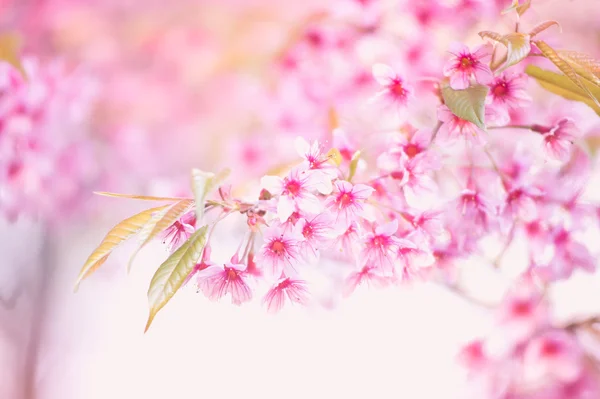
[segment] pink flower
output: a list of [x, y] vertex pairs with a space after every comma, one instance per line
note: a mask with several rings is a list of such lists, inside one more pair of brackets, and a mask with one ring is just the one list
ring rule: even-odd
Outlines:
[[554, 249], [554, 255], [551, 261], [546, 267], [548, 270], [548, 277], [553, 280], [569, 278], [572, 274], [578, 268], [591, 273], [596, 270], [596, 257], [593, 256], [585, 245], [575, 240], [571, 232], [561, 226], [554, 228], [551, 232], [552, 241], [551, 244]]
[[489, 102], [493, 107], [505, 109], [506, 111], [523, 108], [529, 106], [533, 99], [526, 93], [527, 76], [523, 74], [512, 74], [504, 73], [499, 76], [495, 77], [489, 85], [490, 89], [489, 96]]
[[468, 47], [460, 43], [454, 43], [451, 47], [451, 54], [454, 56], [445, 64], [443, 72], [444, 76], [450, 77], [450, 86], [456, 90], [465, 89], [469, 86], [471, 77], [474, 77], [477, 82], [481, 84], [487, 84], [492, 80], [493, 75], [488, 65], [484, 63], [488, 61], [491, 57], [491, 45], [487, 44], [479, 46], [471, 53]]
[[330, 162], [330, 157], [323, 153], [323, 149], [317, 140], [311, 143], [307, 142], [303, 137], [298, 137], [295, 141], [296, 152], [303, 158], [306, 167], [311, 170], [318, 170], [324, 173], [332, 180], [338, 177], [338, 170]]
[[439, 238], [443, 235], [445, 231], [441, 217], [442, 211], [430, 210], [428, 211], [424, 211], [420, 213], [406, 212], [401, 213], [403, 219], [408, 222], [408, 223], [414, 231], [429, 239], [434, 240]]
[[465, 120], [457, 116], [445, 105], [441, 105], [438, 109], [437, 114], [439, 121], [443, 123], [438, 132], [438, 137], [444, 142], [453, 142], [461, 137], [477, 145], [482, 145], [486, 143], [485, 132], [472, 122]]
[[490, 223], [496, 215], [496, 211], [488, 199], [479, 192], [477, 191], [466, 189], [461, 194], [457, 202], [457, 211], [461, 218], [463, 223], [485, 229], [489, 227]]
[[391, 222], [377, 226], [374, 232], [366, 235], [363, 249], [361, 253], [361, 258], [364, 263], [371, 265], [379, 270], [382, 275], [391, 275], [394, 268], [394, 262], [399, 240], [395, 235], [398, 228], [398, 221], [395, 220]]
[[388, 65], [380, 64], [375, 64], [372, 69], [372, 72], [375, 79], [383, 88], [382, 90], [378, 92], [372, 100], [383, 100], [390, 104], [394, 104], [400, 107], [405, 107], [412, 96], [413, 90], [411, 86], [407, 84], [405, 80], [390, 67]]
[[571, 153], [571, 149], [574, 139], [578, 137], [580, 133], [572, 119], [568, 118], [563, 118], [550, 128], [534, 126], [534, 131], [538, 131], [542, 134], [544, 143], [544, 150], [548, 156], [557, 160], [564, 162], [568, 161]]
[[402, 189], [404, 196], [409, 205], [416, 207], [426, 196], [430, 195], [436, 191], [437, 186], [431, 175], [432, 170], [438, 166], [436, 162], [432, 162], [432, 158], [428, 156], [429, 152], [423, 152], [411, 158], [410, 158], [403, 152], [397, 152], [397, 150], [392, 150], [381, 155], [377, 160], [378, 167], [383, 170], [389, 172], [390, 177], [396, 181]]
[[301, 255], [304, 256], [309, 263], [314, 263], [317, 261], [319, 254], [319, 250], [327, 245], [331, 238], [330, 236], [332, 227], [332, 216], [326, 213], [322, 213], [315, 216], [300, 219], [297, 224], [297, 228], [302, 234], [304, 238], [299, 245]]
[[195, 228], [194, 226], [196, 222], [195, 212], [189, 212], [182, 217], [162, 233], [162, 240], [164, 244], [167, 244], [168, 248], [171, 253], [178, 249], [194, 232]]
[[399, 264], [396, 269], [400, 271], [396, 275], [398, 282], [409, 282], [420, 276], [424, 270], [435, 262], [435, 258], [431, 252], [425, 247], [420, 247], [415, 243], [407, 239], [400, 239], [398, 244], [397, 257]]
[[350, 296], [356, 289], [360, 285], [364, 284], [369, 287], [380, 288], [386, 288], [390, 283], [390, 279], [378, 273], [381, 269], [367, 264], [358, 271], [352, 272], [344, 281], [342, 289], [342, 294], [346, 297]]
[[317, 171], [295, 168], [283, 179], [276, 176], [264, 176], [261, 180], [261, 186], [269, 191], [271, 194], [280, 196], [277, 203], [277, 214], [281, 222], [285, 221], [296, 211], [300, 211], [315, 214], [321, 212], [321, 203], [314, 193], [318, 191], [323, 194], [329, 194], [332, 189], [330, 177]]
[[198, 289], [203, 292], [206, 297], [213, 301], [217, 301], [225, 295], [230, 294], [232, 303], [236, 305], [240, 305], [251, 300], [252, 296], [252, 292], [246, 281], [245, 265], [239, 264], [228, 263], [224, 265], [212, 263], [204, 270], [197, 273]]
[[572, 335], [562, 330], [552, 330], [531, 340], [526, 347], [523, 358], [525, 375], [526, 380], [532, 383], [543, 385], [557, 380], [562, 383], [572, 383], [579, 379], [583, 371], [582, 356], [582, 350], [574, 339]]
[[297, 303], [303, 305], [307, 305], [309, 301], [309, 293], [304, 280], [296, 280], [286, 277], [282, 277], [266, 294], [263, 300], [263, 304], [266, 304], [269, 313], [276, 313], [280, 311], [286, 302], [286, 298], [292, 303]]
[[284, 231], [282, 227], [276, 225], [265, 231], [264, 238], [264, 243], [257, 256], [256, 262], [261, 265], [261, 269], [265, 270], [272, 276], [279, 276], [284, 271], [289, 275], [297, 274], [295, 267], [301, 261], [300, 244], [302, 236], [298, 234], [297, 229], [292, 229], [288, 231]]
[[543, 298], [536, 288], [530, 282], [522, 282], [511, 289], [507, 294], [497, 312], [497, 320], [503, 336], [507, 339], [509, 344], [518, 344], [527, 340], [539, 330], [548, 326], [549, 322], [548, 308]]
[[345, 259], [354, 259], [356, 256], [358, 251], [357, 250], [360, 244], [359, 226], [354, 220], [343, 232], [332, 241], [332, 247], [334, 254]]
[[335, 189], [331, 196], [326, 199], [325, 206], [335, 215], [335, 221], [345, 227], [349, 226], [351, 222], [361, 216], [364, 211], [364, 203], [374, 190], [373, 188], [363, 184], [359, 184], [353, 185], [346, 181], [337, 180], [334, 184]]
[[511, 189], [507, 192], [504, 207], [502, 211], [503, 215], [506, 219], [511, 221], [518, 217], [526, 222], [537, 218], [537, 209], [536, 200], [543, 195], [542, 191], [532, 186], [522, 186]]

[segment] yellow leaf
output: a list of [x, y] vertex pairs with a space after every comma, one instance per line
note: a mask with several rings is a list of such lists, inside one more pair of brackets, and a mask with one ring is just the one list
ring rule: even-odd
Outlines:
[[560, 56], [557, 52], [546, 43], [542, 41], [536, 41], [535, 44], [540, 50], [546, 58], [550, 60], [553, 64], [578, 87], [582, 89], [594, 103], [600, 107], [600, 103], [597, 98], [597, 97], [593, 95], [587, 85], [584, 84], [575, 70], [569, 63], [562, 58]]
[[132, 255], [128, 264], [128, 272], [131, 268], [135, 257], [143, 247], [172, 225], [181, 217], [192, 209], [194, 205], [194, 200], [186, 199], [175, 203], [172, 207], [167, 208], [160, 212], [155, 214], [151, 221], [148, 222], [140, 232], [140, 245]]
[[519, 33], [515, 32], [503, 36], [503, 42], [507, 47], [507, 57], [506, 62], [503, 68], [504, 69], [516, 64], [522, 60], [527, 57], [531, 50], [530, 37], [528, 34]]
[[574, 69], [577, 74], [600, 87], [600, 61], [595, 59], [587, 54], [581, 53], [574, 51], [558, 51], [559, 55]]
[[102, 265], [113, 250], [120, 244], [140, 231], [147, 222], [151, 220], [153, 213], [161, 211], [168, 206], [157, 207], [149, 209], [135, 215], [121, 222], [110, 230], [100, 244], [87, 259], [78, 276], [75, 287], [76, 292], [82, 280], [86, 278], [90, 275]]
[[558, 22], [557, 21], [549, 20], [551, 21], [546, 21], [535, 26], [529, 33], [530, 37], [534, 38], [533, 37], [549, 28], [550, 27], [555, 25], [559, 27], [562, 30]]
[[0, 60], [8, 63], [18, 70], [22, 75], [26, 80], [27, 78], [26, 72], [21, 62], [19, 54], [22, 44], [21, 38], [18, 34], [14, 33], [8, 33], [6, 34], [0, 35]]
[[[537, 82], [545, 89], [564, 98], [575, 101], [583, 102], [589, 106], [600, 116], [600, 107], [596, 102], [589, 98], [589, 94], [578, 86], [566, 76], [550, 71], [544, 70], [538, 67], [530, 65], [524, 70], [528, 75], [536, 79]], [[600, 99], [600, 88], [595, 86], [590, 83], [584, 82], [587, 86], [588, 91], [598, 99]]]
[[483, 31], [478, 33], [478, 34], [482, 39], [487, 38], [488, 38], [497, 42], [500, 42], [504, 43], [503, 39], [504, 40], [502, 35], [496, 32], [490, 31]]
[[150, 310], [148, 320], [145, 329], [146, 333], [157, 313], [163, 308], [179, 289], [193, 268], [199, 260], [206, 244], [208, 226], [203, 226], [190, 236], [190, 238], [159, 267], [153, 277], [148, 291], [148, 295]]
[[519, 16], [521, 16], [530, 8], [531, 4], [531, 0], [524, 0], [521, 4], [519, 0], [513, 0], [513, 1], [510, 7], [502, 11], [502, 14], [505, 14], [511, 11], [515, 10]]
[[341, 154], [339, 150], [337, 148], [333, 148], [328, 151], [327, 156], [332, 164], [338, 167], [341, 165], [343, 159]]
[[94, 192], [94, 194], [102, 196], [120, 198], [135, 199], [139, 200], [152, 201], [158, 201], [162, 202], [166, 201], [173, 202], [184, 200], [190, 200], [190, 198], [172, 197], [163, 197], [147, 196], [139, 195], [123, 194], [107, 192]]
[[351, 182], [356, 172], [359, 160], [361, 155], [361, 151], [356, 151], [352, 156], [349, 168], [349, 174], [348, 181]]

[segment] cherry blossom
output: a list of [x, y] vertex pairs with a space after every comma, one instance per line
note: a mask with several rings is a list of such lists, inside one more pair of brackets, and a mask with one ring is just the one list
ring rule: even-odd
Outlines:
[[307, 305], [310, 299], [310, 295], [307, 288], [306, 282], [302, 280], [296, 280], [286, 277], [282, 277], [269, 290], [263, 299], [263, 303], [267, 306], [268, 312], [273, 313], [279, 312], [283, 307], [286, 301], [303, 305]]
[[262, 186], [271, 192], [271, 194], [280, 195], [277, 206], [277, 212], [281, 221], [286, 221], [295, 210], [311, 213], [319, 213], [322, 205], [314, 193], [318, 191], [324, 195], [332, 191], [331, 180], [327, 175], [311, 170], [305, 170], [301, 168], [295, 168], [283, 179], [276, 176], [264, 176], [261, 181]]
[[206, 297], [213, 301], [216, 301], [229, 294], [231, 298], [231, 302], [237, 306], [252, 299], [252, 291], [246, 280], [247, 278], [244, 272], [246, 266], [242, 264], [236, 264], [230, 263], [224, 264], [218, 264], [212, 263], [205, 269], [200, 271], [196, 274], [198, 289], [203, 292]]
[[454, 43], [450, 50], [452, 57], [445, 65], [443, 70], [444, 76], [450, 77], [450, 85], [454, 90], [466, 89], [470, 84], [471, 77], [475, 78], [476, 81], [481, 84], [487, 84], [491, 81], [493, 76], [491, 71], [486, 62], [491, 58], [491, 45], [482, 45], [477, 47], [471, 52], [468, 47], [460, 43]]
[[346, 181], [337, 180], [334, 184], [334, 190], [333, 195], [328, 198], [325, 203], [326, 207], [335, 215], [335, 221], [347, 227], [354, 218], [362, 214], [364, 210], [364, 203], [374, 191], [373, 188], [363, 184], [358, 184], [354, 185]]
[[285, 233], [281, 226], [272, 226], [264, 233], [264, 243], [257, 256], [256, 261], [261, 267], [272, 275], [277, 277], [284, 271], [288, 274], [292, 275], [297, 274], [296, 267], [301, 261], [301, 256], [299, 247], [303, 237], [299, 234], [297, 228]]
[[413, 89], [407, 82], [390, 67], [388, 65], [380, 64], [374, 64], [372, 72], [376, 81], [384, 88], [376, 94], [374, 99], [379, 99], [384, 100], [399, 107], [405, 107], [413, 94]]

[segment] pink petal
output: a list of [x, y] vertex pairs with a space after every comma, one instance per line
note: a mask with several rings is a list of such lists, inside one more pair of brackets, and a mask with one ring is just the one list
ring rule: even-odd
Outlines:
[[465, 89], [469, 87], [469, 73], [461, 71], [457, 71], [450, 76], [450, 85], [452, 89], [456, 90], [460, 90]]
[[387, 86], [390, 82], [392, 80], [397, 76], [393, 69], [387, 65], [379, 63], [372, 66], [372, 72], [373, 76], [378, 83], [383, 86]]

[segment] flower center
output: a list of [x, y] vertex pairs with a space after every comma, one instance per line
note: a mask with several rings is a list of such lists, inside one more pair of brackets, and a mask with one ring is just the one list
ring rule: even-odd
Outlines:
[[278, 255], [282, 255], [285, 251], [285, 244], [280, 240], [274, 240], [271, 244], [270, 248], [272, 252]]
[[295, 197], [296, 196], [300, 193], [301, 189], [301, 185], [298, 181], [292, 180], [293, 181], [288, 181], [285, 188], [288, 194]]
[[406, 95], [406, 91], [401, 81], [396, 79], [390, 83], [389, 88], [390, 91], [393, 96], [398, 97], [403, 97]]
[[541, 349], [541, 353], [547, 356], [551, 356], [555, 355], [559, 353], [561, 348], [559, 343], [553, 340], [548, 339], [543, 342]]
[[471, 56], [462, 56], [460, 60], [460, 65], [461, 67], [466, 69], [472, 67], [474, 63], [474, 61]]
[[353, 200], [351, 195], [348, 193], [342, 193], [338, 198], [339, 205], [345, 207], [351, 204], [352, 204]]
[[505, 97], [508, 91], [508, 88], [506, 82], [502, 82], [495, 85], [492, 90], [492, 94], [496, 97]]
[[517, 301], [517, 302], [513, 304], [512, 309], [514, 314], [518, 316], [526, 316], [530, 314], [531, 312], [531, 304], [527, 301]]
[[313, 227], [309, 224], [307, 223], [304, 227], [302, 233], [305, 238], [308, 238], [312, 237], [313, 233]]
[[232, 268], [225, 268], [227, 269], [226, 274], [226, 279], [230, 281], [233, 280], [237, 279], [238, 277], [237, 271]]
[[419, 147], [414, 144], [409, 144], [405, 146], [404, 151], [409, 158], [412, 158], [420, 152], [420, 151]]

